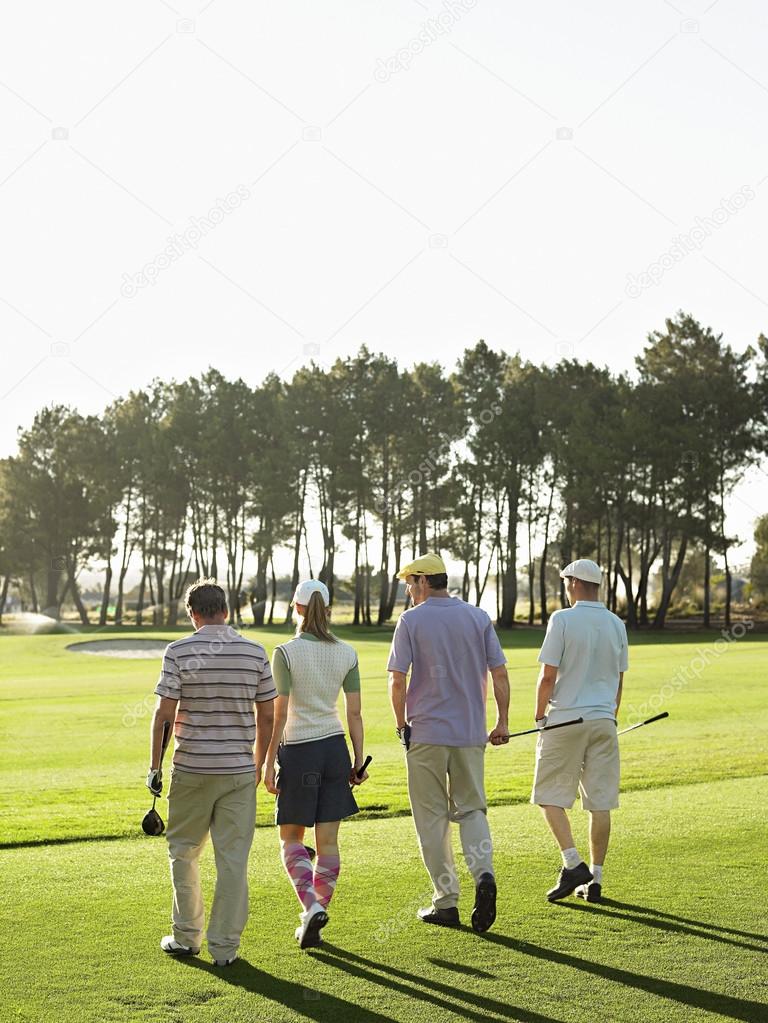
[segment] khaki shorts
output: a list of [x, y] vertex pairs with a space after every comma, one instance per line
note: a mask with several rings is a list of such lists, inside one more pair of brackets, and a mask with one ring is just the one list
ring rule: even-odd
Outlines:
[[582, 809], [589, 811], [603, 811], [615, 809], [619, 804], [619, 787], [620, 765], [616, 722], [611, 718], [600, 718], [543, 733], [538, 737], [533, 789], [530, 802], [539, 805], [551, 805], [569, 809], [573, 804], [578, 790], [581, 796]]

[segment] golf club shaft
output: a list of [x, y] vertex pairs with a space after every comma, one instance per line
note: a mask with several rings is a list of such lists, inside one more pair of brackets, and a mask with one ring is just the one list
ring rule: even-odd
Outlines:
[[366, 770], [372, 759], [372, 755], [369, 755], [356, 773], [357, 778], [362, 778]]
[[665, 711], [648, 719], [620, 731], [616, 734], [620, 735], [656, 721], [669, 717], [669, 712]]
[[582, 717], [553, 725], [548, 725], [542, 728], [535, 728], [515, 733], [510, 734], [509, 738], [517, 737], [551, 730], [564, 727], [584, 722]]
[[[163, 761], [166, 749], [168, 744], [171, 726], [169, 721], [164, 721], [163, 726], [159, 766], [158, 770], [162, 768]], [[152, 808], [154, 811], [157, 795], [154, 795]]]
[[160, 758], [160, 766], [161, 766], [168, 743], [170, 734], [171, 723], [168, 721], [163, 722], [163, 728]]

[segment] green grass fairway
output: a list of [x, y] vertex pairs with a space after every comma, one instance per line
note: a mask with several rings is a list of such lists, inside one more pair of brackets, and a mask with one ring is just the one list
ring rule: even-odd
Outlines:
[[[344, 869], [321, 950], [302, 953], [292, 939], [298, 905], [280, 865], [274, 831], [259, 829], [251, 859], [251, 916], [242, 947], [243, 962], [218, 972], [204, 955], [190, 962], [168, 961], [156, 944], [167, 928], [169, 893], [164, 840], [130, 839], [3, 852], [5, 890], [17, 894], [3, 903], [2, 921], [13, 963], [5, 978], [4, 1019], [26, 1021], [207, 1023], [316, 1020], [337, 1023], [485, 1020], [657, 1023], [765, 1019], [765, 919], [756, 894], [764, 895], [764, 831], [757, 808], [768, 786], [745, 779], [631, 793], [618, 819], [615, 848], [605, 875], [614, 903], [590, 908], [574, 899], [555, 907], [542, 899], [558, 865], [533, 808], [518, 806], [491, 809], [501, 890], [498, 925], [486, 936], [427, 927], [414, 919], [415, 908], [428, 902], [429, 887], [417, 854], [410, 819], [351, 822], [342, 829]], [[211, 890], [211, 856], [205, 856], [206, 892]], [[467, 917], [472, 895], [467, 884], [461, 908]]]
[[[138, 825], [150, 802], [144, 783], [157, 662], [111, 660], [65, 651], [78, 635], [0, 636], [0, 852], [4, 896], [0, 913], [5, 939], [3, 1021], [198, 1023], [325, 1020], [335, 1023], [478, 1020], [662, 1023], [768, 1019], [765, 837], [768, 637], [751, 635], [716, 647], [717, 634], [633, 637], [621, 724], [668, 709], [671, 718], [622, 737], [623, 795], [605, 875], [606, 904], [594, 908], [574, 899], [553, 907], [544, 900], [560, 861], [536, 809], [528, 805], [535, 736], [510, 741], [509, 747], [487, 751], [487, 783], [500, 889], [499, 920], [488, 936], [428, 927], [415, 920], [415, 910], [429, 901], [430, 889], [408, 813], [401, 751], [394, 736], [384, 673], [390, 631], [340, 629], [360, 652], [367, 751], [374, 755], [370, 780], [359, 793], [364, 813], [341, 828], [343, 871], [322, 949], [302, 954], [292, 937], [299, 907], [280, 864], [270, 796], [260, 787], [258, 825], [251, 861], [251, 916], [237, 964], [225, 972], [214, 969], [205, 953], [191, 962], [169, 961], [157, 948], [168, 928], [170, 894], [165, 841], [144, 837]], [[521, 629], [501, 635], [510, 663], [513, 731], [530, 726], [541, 631]], [[287, 635], [281, 628], [252, 632], [270, 650]], [[212, 894], [213, 864], [210, 848], [202, 857], [206, 899]], [[462, 918], [468, 922], [473, 892], [463, 867]], [[586, 852], [584, 814], [573, 811], [579, 848]], [[176, 638], [182, 633], [142, 631], [141, 636]]]
[[[97, 836], [132, 836], [148, 805], [144, 786], [154, 686], [161, 661], [119, 660], [69, 652], [66, 647], [86, 635], [0, 636], [0, 843]], [[621, 721], [628, 725], [633, 707], [646, 717], [666, 708], [672, 717], [624, 737], [623, 788], [627, 790], [756, 775], [765, 772], [765, 671], [768, 637], [750, 635], [717, 648], [714, 634], [697, 636], [633, 637]], [[374, 756], [370, 782], [360, 792], [360, 803], [368, 817], [408, 813], [401, 749], [394, 734], [385, 670], [391, 630], [339, 629], [338, 634], [355, 645], [360, 655], [367, 751]], [[491, 806], [526, 801], [530, 793], [535, 736], [513, 739], [507, 747], [490, 748], [486, 759], [488, 797]], [[512, 687], [511, 730], [533, 727], [533, 699], [542, 631], [522, 629], [502, 634]], [[246, 633], [263, 642], [269, 652], [289, 634], [278, 628]], [[177, 638], [184, 633], [125, 630], [116, 635]], [[271, 824], [272, 802], [265, 792], [259, 811], [259, 824]], [[672, 682], [677, 672], [697, 670], [701, 672], [680, 688]], [[102, 630], [90, 637], [115, 638], [115, 630]], [[489, 724], [493, 717], [493, 704], [489, 699]]]

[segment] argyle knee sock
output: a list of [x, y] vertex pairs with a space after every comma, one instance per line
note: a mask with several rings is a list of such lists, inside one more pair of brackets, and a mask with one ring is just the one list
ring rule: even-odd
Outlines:
[[283, 863], [303, 909], [307, 909], [317, 901], [317, 894], [314, 888], [312, 867], [305, 846], [299, 842], [281, 842], [281, 855]]
[[313, 881], [318, 900], [323, 907], [327, 907], [333, 895], [340, 871], [340, 859], [339, 854], [325, 854], [319, 853], [314, 872]]

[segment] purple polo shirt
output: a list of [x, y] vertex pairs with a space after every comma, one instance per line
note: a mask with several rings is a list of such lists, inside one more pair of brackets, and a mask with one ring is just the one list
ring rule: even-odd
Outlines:
[[405, 673], [412, 669], [406, 695], [406, 720], [411, 725], [411, 742], [449, 746], [485, 746], [487, 742], [486, 706], [488, 669], [507, 663], [488, 613], [457, 598], [429, 597], [422, 603], [403, 612], [395, 628], [387, 670]]

